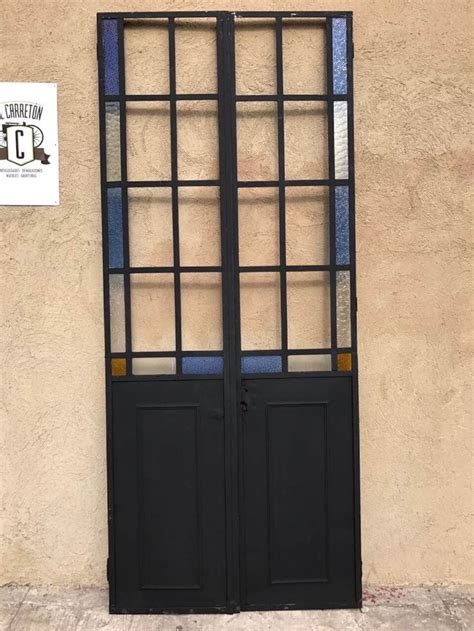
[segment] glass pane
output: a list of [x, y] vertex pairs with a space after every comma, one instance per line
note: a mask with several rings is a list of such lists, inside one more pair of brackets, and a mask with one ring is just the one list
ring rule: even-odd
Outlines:
[[327, 371], [331, 371], [332, 367], [331, 360], [331, 355], [327, 354], [315, 354], [313, 355], [290, 355], [288, 358], [288, 370], [291, 372]]
[[177, 105], [178, 147], [178, 175], [180, 179], [200, 180], [205, 179], [219, 179], [218, 121], [217, 114], [217, 103], [212, 101], [180, 101]]
[[349, 238], [349, 190], [347, 186], [335, 187], [336, 229], [336, 264], [339, 265], [350, 264]]
[[179, 221], [180, 243], [180, 262], [182, 266], [195, 266], [199, 265], [214, 266], [221, 265], [221, 222], [219, 189], [215, 187], [205, 187], [180, 187], [179, 192]]
[[169, 94], [168, 34], [167, 20], [148, 19], [134, 19], [124, 21], [124, 37], [126, 68], [126, 91], [128, 95], [143, 94]]
[[327, 125], [327, 117], [326, 104], [319, 102], [287, 102], [284, 107], [285, 123], [285, 171], [286, 179], [326, 179], [328, 172]]
[[128, 188], [129, 233], [130, 263], [132, 267], [163, 266], [173, 266], [173, 242], [172, 219], [171, 190], [164, 188]]
[[170, 133], [169, 104], [161, 102], [133, 102], [127, 104], [127, 151], [128, 179], [132, 181], [143, 180], [170, 180]]
[[207, 19], [200, 19], [194, 21], [187, 19], [177, 19], [175, 32], [176, 44], [176, 89], [178, 94], [189, 93], [217, 93], [217, 59], [216, 22], [215, 18]]
[[131, 308], [132, 346], [134, 351], [175, 351], [175, 316], [174, 293], [174, 280], [172, 274], [131, 274], [130, 278], [131, 288]]
[[246, 273], [240, 274], [240, 306], [241, 328], [241, 350], [275, 350], [281, 348], [281, 333], [280, 292], [280, 274], [271, 272], [263, 273]]
[[108, 233], [109, 268], [119, 268], [123, 267], [123, 233], [122, 210], [122, 192], [120, 188], [108, 188], [107, 193]]
[[132, 371], [134, 375], [148, 375], [171, 374], [176, 374], [176, 359], [173, 357], [141, 357], [132, 359]]
[[279, 193], [277, 188], [243, 188], [238, 190], [239, 247], [239, 265], [268, 265], [279, 264]]
[[286, 221], [287, 265], [317, 265], [329, 263], [329, 195], [327, 187], [286, 187]]
[[119, 103], [112, 102], [105, 104], [106, 145], [106, 174], [108, 182], [116, 181], [120, 181], [121, 177], [121, 173], [120, 150], [121, 146], [120, 139], [120, 107]]
[[340, 371], [351, 371], [352, 369], [352, 358], [351, 353], [342, 353], [337, 355], [337, 370]]
[[187, 350], [221, 350], [223, 347], [221, 273], [182, 273], [181, 278], [181, 305], [182, 327], [182, 349]]
[[278, 180], [278, 150], [277, 127], [277, 116], [276, 103], [237, 103], [237, 142], [238, 180]]
[[282, 361], [281, 356], [275, 356], [268, 355], [264, 356], [250, 356], [242, 357], [241, 362], [241, 372], [246, 374], [255, 373], [278, 373], [282, 371]]
[[332, 45], [333, 59], [333, 90], [334, 94], [347, 94], [347, 26], [345, 18], [334, 18], [332, 21], [332, 35], [333, 41]]
[[127, 372], [126, 363], [126, 358], [113, 358], [111, 361], [111, 373], [113, 377], [122, 376], [126, 376]]
[[236, 20], [235, 37], [236, 79], [236, 93], [240, 95], [253, 94], [276, 94], [276, 59], [275, 36], [275, 20], [251, 20], [247, 19]]
[[124, 352], [126, 348], [125, 335], [125, 314], [124, 291], [124, 276], [121, 274], [111, 274], [109, 277], [109, 295], [110, 317], [110, 340], [111, 352]]
[[325, 47], [326, 43], [325, 33], [326, 23], [324, 19], [315, 19], [299, 20], [289, 19], [283, 21], [282, 35], [283, 45], [283, 62], [284, 90], [285, 94], [326, 94], [326, 60]]
[[350, 271], [340, 271], [336, 273], [336, 293], [337, 315], [337, 347], [350, 347], [351, 345], [350, 289]]
[[288, 347], [296, 349], [301, 348], [309, 349], [314, 348], [330, 348], [330, 281], [328, 272], [289, 272], [287, 276], [288, 322]]
[[334, 102], [334, 141], [335, 163], [335, 175], [336, 179], [348, 179], [348, 148], [347, 125], [347, 102]]
[[102, 40], [103, 52], [104, 74], [104, 89], [106, 95], [119, 95], [119, 68], [118, 45], [118, 25], [117, 20], [106, 19], [102, 21]]
[[182, 362], [182, 368], [183, 374], [222, 374], [223, 370], [223, 358], [215, 356], [194, 356], [192, 357], [183, 357]]

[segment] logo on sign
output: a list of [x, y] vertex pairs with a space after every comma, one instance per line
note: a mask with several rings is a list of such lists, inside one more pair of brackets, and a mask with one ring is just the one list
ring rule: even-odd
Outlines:
[[37, 104], [21, 102], [0, 103], [0, 160], [7, 160], [17, 165], [23, 166], [38, 159], [43, 164], [49, 164], [49, 156], [41, 146], [44, 139], [44, 133], [37, 123], [42, 119], [43, 107]]

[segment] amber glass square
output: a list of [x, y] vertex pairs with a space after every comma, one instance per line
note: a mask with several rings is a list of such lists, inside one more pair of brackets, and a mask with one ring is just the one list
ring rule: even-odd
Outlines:
[[111, 361], [111, 370], [112, 376], [118, 377], [119, 376], [126, 376], [127, 372], [126, 363], [126, 358], [113, 358]]

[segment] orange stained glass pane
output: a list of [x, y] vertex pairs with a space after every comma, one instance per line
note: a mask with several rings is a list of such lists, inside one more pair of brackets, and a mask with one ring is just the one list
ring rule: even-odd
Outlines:
[[112, 376], [126, 376], [127, 372], [126, 363], [126, 358], [113, 358], [111, 361], [111, 368]]
[[352, 358], [351, 353], [341, 353], [337, 355], [337, 370], [340, 371], [351, 371], [352, 369]]

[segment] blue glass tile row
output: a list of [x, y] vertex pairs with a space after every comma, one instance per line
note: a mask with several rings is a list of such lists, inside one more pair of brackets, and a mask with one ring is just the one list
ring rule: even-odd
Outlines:
[[333, 93], [339, 95], [347, 94], [347, 22], [345, 18], [333, 18], [332, 23], [332, 32], [333, 72]]
[[108, 227], [109, 268], [119, 268], [123, 267], [123, 233], [122, 210], [122, 189], [117, 187], [107, 189], [107, 205]]
[[336, 265], [342, 265], [350, 264], [349, 235], [349, 190], [348, 186], [337, 186], [335, 189], [335, 208], [336, 216], [335, 220], [336, 226]]
[[115, 95], [119, 94], [119, 65], [118, 42], [118, 20], [106, 19], [102, 21], [102, 40], [103, 54], [104, 76], [104, 87], [106, 95]]
[[183, 374], [222, 374], [224, 363], [222, 357], [214, 356], [194, 356], [190, 357], [182, 357], [182, 370]]
[[278, 373], [282, 371], [282, 361], [281, 356], [266, 355], [268, 356], [246, 356], [241, 358], [241, 372], [245, 374], [262, 373]]

